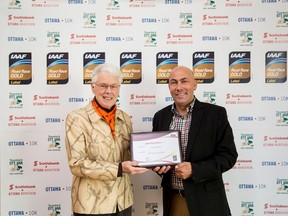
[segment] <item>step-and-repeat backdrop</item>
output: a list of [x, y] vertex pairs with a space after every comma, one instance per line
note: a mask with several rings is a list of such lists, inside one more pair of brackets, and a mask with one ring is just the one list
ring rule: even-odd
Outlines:
[[[288, 215], [288, 93], [287, 70], [288, 28], [288, 0], [282, 0], [144, 0], [3, 0], [0, 6], [0, 54], [1, 122], [0, 126], [1, 156], [1, 215], [36, 215], [40, 216], [51, 215], [66, 216], [71, 214], [70, 192], [71, 188], [71, 175], [67, 165], [67, 159], [65, 149], [65, 118], [68, 112], [86, 105], [93, 96], [90, 89], [91, 72], [95, 66], [103, 62], [111, 62], [120, 67], [124, 78], [118, 102], [119, 107], [131, 115], [135, 132], [150, 131], [154, 113], [161, 108], [173, 102], [168, 90], [167, 79], [172, 68], [179, 64], [192, 68], [198, 83], [198, 88], [195, 94], [199, 100], [226, 107], [230, 122], [233, 128], [239, 157], [233, 169], [224, 174], [225, 186], [233, 216]], [[135, 197], [133, 212], [134, 216], [162, 215], [162, 204], [160, 178], [150, 170], [148, 173], [132, 177]]]

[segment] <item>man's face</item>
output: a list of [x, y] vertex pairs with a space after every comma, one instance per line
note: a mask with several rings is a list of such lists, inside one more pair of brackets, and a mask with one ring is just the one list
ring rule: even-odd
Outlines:
[[192, 73], [193, 72], [183, 67], [180, 67], [171, 72], [169, 79], [169, 87], [170, 93], [173, 98], [175, 102], [176, 106], [184, 107], [188, 107], [192, 101], [194, 97], [194, 90], [196, 90], [197, 84], [197, 83], [193, 77]]
[[92, 91], [94, 94], [99, 104], [104, 108], [109, 109], [115, 104], [120, 91], [119, 86], [119, 81], [118, 77], [104, 72], [102, 72], [102, 73], [98, 75], [97, 81], [91, 85]]

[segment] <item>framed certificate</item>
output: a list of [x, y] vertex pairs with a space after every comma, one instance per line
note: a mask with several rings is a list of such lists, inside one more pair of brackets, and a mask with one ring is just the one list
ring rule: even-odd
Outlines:
[[171, 165], [175, 165], [181, 162], [182, 158], [180, 144], [180, 131], [166, 131], [146, 132], [132, 133], [131, 136], [131, 145], [130, 145], [132, 160], [138, 162], [140, 167], [151, 167]]

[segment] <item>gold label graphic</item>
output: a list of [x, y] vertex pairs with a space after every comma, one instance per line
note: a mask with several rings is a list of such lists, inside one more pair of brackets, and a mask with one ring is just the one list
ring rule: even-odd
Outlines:
[[251, 71], [250, 70], [251, 65], [250, 62], [250, 52], [231, 52], [229, 55], [229, 83], [246, 83], [250, 82]]
[[31, 53], [11, 53], [9, 56], [9, 84], [12, 85], [26, 85], [31, 83], [32, 81], [32, 60]]
[[142, 80], [142, 53], [140, 52], [135, 52], [127, 53], [129, 52], [125, 52], [120, 54], [120, 68], [123, 78], [122, 84], [137, 84], [141, 82]]
[[271, 51], [269, 52], [267, 52], [265, 58], [265, 82], [268, 83], [282, 83], [286, 82], [287, 78], [287, 51], [281, 51], [283, 52], [275, 51], [276, 52]]
[[197, 83], [212, 83], [214, 80], [214, 52], [195, 52], [193, 55], [193, 70], [194, 78], [196, 79]]
[[178, 52], [158, 52], [156, 56], [157, 60], [156, 58], [156, 83], [159, 84], [167, 84], [169, 80], [168, 79], [170, 75], [170, 73], [177, 65], [178, 67]]
[[53, 85], [64, 84], [68, 83], [68, 79], [69, 75], [68, 73], [69, 69], [68, 60], [68, 52], [64, 52], [66, 53], [48, 53], [47, 56], [47, 84], [49, 85]]
[[103, 64], [105, 61], [105, 53], [103, 52], [98, 53], [94, 52], [88, 52], [83, 55], [83, 84], [91, 84], [92, 80], [92, 72], [96, 66], [100, 65], [98, 64]]

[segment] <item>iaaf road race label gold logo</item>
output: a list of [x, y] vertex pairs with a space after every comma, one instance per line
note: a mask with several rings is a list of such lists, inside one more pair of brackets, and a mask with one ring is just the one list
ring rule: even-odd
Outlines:
[[250, 68], [251, 67], [250, 60], [250, 51], [246, 52], [231, 52], [229, 55], [229, 83], [246, 83], [250, 82], [251, 71]]
[[120, 54], [120, 70], [122, 74], [123, 77], [122, 84], [137, 84], [141, 83], [142, 79], [142, 53], [140, 52], [124, 52]]
[[83, 84], [91, 84], [92, 82], [92, 73], [96, 66], [105, 62], [105, 53], [103, 52], [88, 52], [83, 54]]
[[12, 85], [27, 85], [31, 83], [32, 81], [32, 57], [31, 53], [11, 53], [9, 56], [9, 84]]
[[214, 52], [195, 52], [193, 55], [193, 73], [197, 83], [210, 83], [214, 82]]
[[158, 52], [156, 56], [156, 83], [159, 84], [166, 84], [168, 83], [168, 79], [172, 70], [177, 66], [178, 66], [178, 52]]
[[282, 83], [286, 82], [287, 78], [287, 51], [270, 51], [266, 53], [265, 60], [265, 82], [268, 83]]
[[68, 83], [69, 75], [69, 67], [68, 63], [69, 59], [68, 56], [68, 52], [64, 52], [66, 53], [48, 53], [47, 56], [47, 84], [49, 85], [53, 85], [64, 84]]

